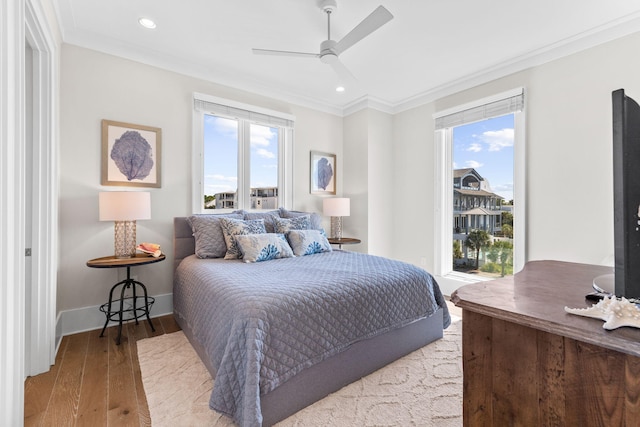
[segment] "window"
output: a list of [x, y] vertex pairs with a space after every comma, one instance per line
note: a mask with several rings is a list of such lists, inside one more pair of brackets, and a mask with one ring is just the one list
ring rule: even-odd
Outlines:
[[513, 274], [513, 244], [512, 221], [513, 180], [514, 112], [453, 127], [453, 182], [451, 183], [453, 192], [453, 252], [452, 267], [454, 271], [476, 274], [484, 277], [495, 278]]
[[[435, 180], [436, 184], [435, 195], [436, 204], [435, 249], [436, 258], [434, 264], [435, 274], [441, 276], [453, 273], [454, 241], [453, 237], [457, 229], [463, 230], [473, 228], [474, 224], [468, 222], [480, 220], [467, 215], [455, 217], [454, 209], [466, 209], [477, 206], [484, 208], [495, 206], [496, 201], [489, 198], [482, 199], [471, 194], [474, 189], [482, 187], [482, 176], [472, 171], [454, 174], [454, 128], [469, 124], [507, 115], [511, 115], [513, 119], [513, 230], [514, 239], [513, 271], [517, 272], [523, 267], [525, 258], [525, 198], [524, 93], [522, 88], [435, 114]], [[456, 187], [466, 189], [465, 193], [471, 193], [466, 197], [454, 197]], [[459, 246], [454, 251], [461, 250]]]
[[214, 209], [232, 210], [237, 209], [253, 210], [258, 209], [276, 209], [280, 206], [290, 206], [291, 196], [293, 117], [289, 115], [200, 94], [194, 94], [193, 212], [210, 212]]

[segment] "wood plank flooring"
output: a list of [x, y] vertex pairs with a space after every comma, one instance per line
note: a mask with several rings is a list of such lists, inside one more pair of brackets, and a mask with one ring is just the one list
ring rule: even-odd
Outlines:
[[142, 383], [137, 353], [137, 340], [173, 332], [180, 330], [172, 314], [152, 319], [156, 331], [152, 332], [146, 320], [139, 323], [129, 322], [123, 326], [121, 346], [116, 345], [117, 326], [109, 327], [105, 332], [105, 337], [99, 338], [100, 330], [85, 332], [64, 337], [57, 355], [55, 364], [49, 372], [28, 378], [25, 382], [25, 391], [24, 426], [150, 426], [149, 411]]

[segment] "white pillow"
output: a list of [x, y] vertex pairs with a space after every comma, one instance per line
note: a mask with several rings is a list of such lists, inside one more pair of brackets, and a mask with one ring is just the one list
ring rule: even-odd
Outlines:
[[240, 258], [242, 255], [237, 246], [235, 237], [239, 235], [258, 234], [265, 234], [266, 232], [263, 219], [253, 220], [241, 220], [226, 218], [220, 218], [220, 223], [227, 247], [227, 251], [223, 259], [233, 259]]
[[242, 255], [243, 262], [258, 262], [282, 258], [294, 257], [292, 250], [283, 234], [268, 233], [262, 234], [238, 235], [234, 237], [238, 247]]
[[327, 239], [323, 231], [319, 230], [292, 230], [287, 233], [287, 238], [291, 247], [292, 247], [294, 255], [301, 256], [332, 251], [332, 248]]

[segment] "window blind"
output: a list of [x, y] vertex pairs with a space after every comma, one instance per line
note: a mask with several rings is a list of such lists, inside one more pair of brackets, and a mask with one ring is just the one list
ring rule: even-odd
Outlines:
[[203, 99], [196, 96], [194, 99], [194, 107], [196, 111], [247, 120], [264, 125], [293, 128], [294, 124], [294, 118], [286, 114], [259, 108], [254, 109], [249, 106], [244, 107], [238, 104], [234, 106], [230, 100], [229, 104], [218, 102], [214, 100]]
[[435, 118], [435, 130], [439, 130], [479, 121], [508, 114], [522, 111], [524, 107], [524, 92], [495, 101], [489, 102], [485, 104], [458, 111]]

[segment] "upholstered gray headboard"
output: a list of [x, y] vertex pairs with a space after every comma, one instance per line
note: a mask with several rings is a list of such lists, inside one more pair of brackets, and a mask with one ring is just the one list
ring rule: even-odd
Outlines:
[[186, 257], [195, 253], [195, 241], [191, 227], [188, 222], [186, 217], [174, 217], [174, 238], [173, 242], [174, 258], [174, 271], [182, 260]]

